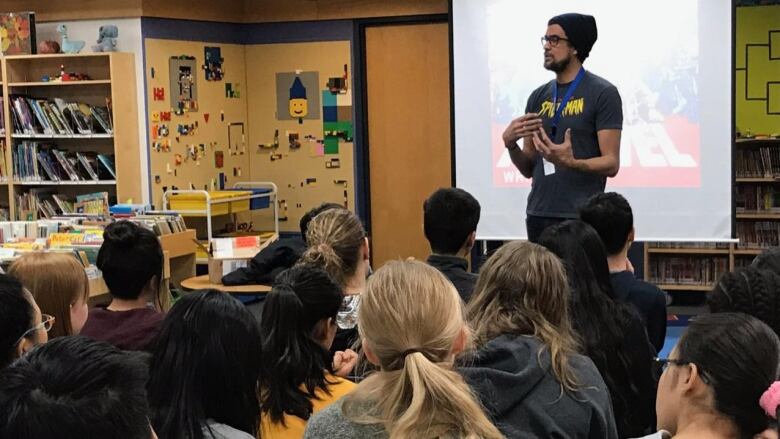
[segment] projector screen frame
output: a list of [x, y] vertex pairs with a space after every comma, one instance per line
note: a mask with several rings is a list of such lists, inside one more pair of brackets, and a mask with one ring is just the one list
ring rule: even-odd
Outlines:
[[[731, 217], [731, 240], [710, 240], [702, 239], [688, 240], [688, 242], [737, 242], [736, 229], [736, 200], [735, 196], [736, 174], [734, 163], [736, 156], [736, 66], [736, 16], [737, 0], [731, 0], [731, 23], [730, 30], [731, 52], [730, 81], [731, 85], [730, 130], [731, 134], [730, 165], [731, 189], [730, 193]], [[455, 100], [454, 44], [453, 5], [454, 0], [448, 0], [449, 63], [450, 85], [450, 123], [451, 145], [451, 166], [452, 186], [457, 187], [456, 163], [457, 158], [456, 153]], [[658, 242], [639, 238], [636, 242]], [[495, 241], [491, 239], [477, 238], [481, 241]], [[678, 239], [673, 242], [686, 242]], [[479, 247], [475, 245], [475, 250]]]

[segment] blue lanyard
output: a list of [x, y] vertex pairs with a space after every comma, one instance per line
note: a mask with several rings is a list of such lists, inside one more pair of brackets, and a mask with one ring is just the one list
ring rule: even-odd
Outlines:
[[[564, 110], [575, 90], [584, 76], [585, 72], [584, 67], [581, 68], [573, 81], [567, 90], [560, 104], [553, 115], [551, 132], [553, 141], [557, 133], [557, 126]], [[553, 82], [552, 98], [554, 109], [557, 102], [558, 93], [557, 86], [557, 81]]]

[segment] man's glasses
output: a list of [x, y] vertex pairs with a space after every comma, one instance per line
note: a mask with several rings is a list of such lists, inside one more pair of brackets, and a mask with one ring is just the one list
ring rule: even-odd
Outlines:
[[14, 346], [18, 345], [25, 337], [41, 328], [42, 328], [47, 332], [49, 332], [53, 326], [55, 322], [55, 317], [47, 314], [41, 314], [42, 322], [39, 324], [34, 326], [23, 333], [16, 342]]
[[570, 40], [566, 38], [555, 35], [546, 35], [541, 37], [541, 43], [544, 48], [545, 44], [549, 43], [550, 47], [557, 47], [560, 41], [565, 41], [570, 42]]

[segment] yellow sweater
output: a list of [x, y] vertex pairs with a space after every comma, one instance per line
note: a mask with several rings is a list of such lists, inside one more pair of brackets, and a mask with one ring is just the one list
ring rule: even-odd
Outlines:
[[[284, 426], [280, 423], [272, 423], [269, 417], [265, 415], [261, 415], [259, 432], [262, 439], [300, 439], [303, 437], [307, 421], [295, 416], [285, 414], [284, 421]], [[311, 399], [313, 406], [313, 414], [317, 413], [331, 404], [335, 402], [348, 393], [357, 385], [348, 380], [325, 373], [326, 381], [335, 383], [328, 386], [331, 395], [326, 394], [320, 389], [315, 389], [316, 398]]]

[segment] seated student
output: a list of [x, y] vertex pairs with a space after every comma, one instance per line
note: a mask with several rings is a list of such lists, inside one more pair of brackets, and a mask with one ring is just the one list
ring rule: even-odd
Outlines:
[[147, 366], [138, 355], [121, 351], [111, 345], [77, 336], [59, 338], [36, 348], [0, 373], [0, 437], [22, 439], [56, 438], [61, 439], [157, 439], [149, 423], [149, 414], [144, 387], [147, 374]]
[[300, 261], [323, 268], [342, 289], [344, 299], [336, 321], [339, 327], [330, 352], [344, 351], [351, 347], [357, 338], [356, 323], [361, 294], [365, 290], [366, 280], [370, 270], [369, 261], [370, 253], [368, 239], [360, 219], [353, 213], [345, 209], [330, 209], [319, 214], [312, 219], [307, 229], [306, 240], [309, 246]]
[[479, 397], [503, 434], [508, 438], [547, 437], [570, 437], [599, 439], [618, 438], [608, 390], [597, 368], [590, 359], [577, 353], [577, 345], [569, 318], [569, 290], [563, 265], [558, 258], [545, 248], [532, 243], [515, 241], [503, 245], [483, 265], [473, 296], [467, 307], [467, 315], [473, 329], [476, 350], [461, 358], [461, 372]]
[[611, 283], [617, 299], [634, 305], [645, 322], [648, 336], [656, 351], [661, 352], [665, 341], [667, 322], [666, 293], [654, 285], [637, 279], [627, 256], [634, 239], [633, 213], [631, 207], [625, 198], [617, 193], [612, 192], [598, 194], [589, 199], [579, 212], [581, 220], [592, 226], [597, 232], [602, 241], [607, 252]]
[[86, 271], [73, 255], [57, 253], [42, 253], [36, 252], [24, 254], [10, 265], [8, 274], [19, 280], [32, 294], [41, 311], [55, 317], [56, 323], [49, 332], [50, 339], [62, 336], [79, 334], [87, 319], [88, 313], [89, 283]]
[[150, 373], [147, 390], [152, 413], [152, 424], [162, 439], [253, 439], [257, 432], [259, 405], [257, 390], [261, 357], [261, 339], [257, 321], [242, 303], [233, 297], [215, 290], [204, 290], [185, 295], [175, 303], [165, 318], [159, 333], [151, 345], [152, 356], [149, 369]]
[[539, 242], [561, 258], [566, 269], [571, 291], [570, 308], [573, 327], [582, 344], [582, 353], [590, 357], [597, 367], [609, 389], [619, 437], [632, 437], [644, 435], [655, 424], [654, 399], [656, 384], [653, 369], [654, 348], [649, 342], [643, 321], [633, 306], [616, 301], [610, 280], [606, 252], [598, 235], [592, 227], [579, 220], [569, 220], [562, 223], [551, 226], [542, 233]]
[[[261, 438], [266, 439], [301, 438], [309, 418], [353, 389], [354, 383], [336, 376], [328, 353], [337, 330], [336, 317], [343, 298], [341, 288], [320, 268], [300, 264], [279, 274], [270, 293], [266, 297], [261, 320], [262, 348], [262, 368], [260, 377], [261, 417]], [[351, 363], [343, 366], [348, 374], [356, 359], [356, 355]]]
[[381, 368], [359, 384], [352, 392], [313, 416], [308, 423], [304, 438], [416, 438], [451, 437], [498, 438], [503, 437], [488, 418], [463, 379], [452, 367], [453, 358], [466, 347], [468, 340], [468, 327], [464, 320], [461, 300], [452, 284], [436, 269], [417, 261], [390, 261], [374, 273], [369, 280], [358, 315], [360, 334], [367, 359]]
[[477, 279], [475, 274], [468, 272], [468, 256], [475, 242], [477, 224], [480, 217], [480, 205], [474, 197], [464, 190], [457, 188], [441, 188], [434, 192], [424, 203], [424, 233], [430, 245], [432, 253], [427, 262], [439, 270], [452, 281], [464, 302], [468, 302]]
[[780, 275], [780, 247], [772, 247], [765, 250], [760, 254], [755, 257], [751, 264], [751, 266], [761, 269], [772, 271], [774, 273]]
[[734, 312], [739, 312], [747, 314], [759, 319], [772, 328], [780, 336], [780, 275], [774, 272], [757, 268], [753, 266], [737, 268], [734, 272], [726, 272], [708, 295], [707, 304], [711, 313]]
[[163, 252], [158, 239], [153, 232], [128, 221], [119, 221], [106, 227], [104, 234], [104, 241], [98, 253], [96, 265], [100, 270], [112, 298], [110, 304], [91, 309], [81, 334], [102, 341], [106, 341], [122, 349], [133, 350], [144, 350], [157, 332], [164, 316], [160, 294], [163, 268]]
[[299, 225], [301, 233], [301, 237], [280, 238], [259, 252], [249, 263], [248, 267], [242, 267], [222, 277], [223, 285], [272, 284], [276, 276], [282, 271], [294, 265], [300, 258], [307, 248], [305, 238], [309, 222], [321, 212], [331, 209], [343, 209], [342, 205], [331, 203], [324, 203], [306, 212], [301, 218]]
[[37, 345], [48, 341], [47, 333], [55, 322], [55, 317], [47, 315], [43, 315], [31, 294], [23, 288], [22, 284], [14, 278], [0, 273], [0, 371], [14, 360]]
[[658, 386], [657, 405], [658, 428], [665, 432], [653, 437], [696, 438], [751, 438], [767, 429], [770, 413], [776, 416], [778, 404], [777, 386], [773, 384], [777, 378], [778, 360], [780, 353], [780, 342], [772, 329], [753, 317], [738, 313], [719, 313], [694, 317], [667, 360], [660, 360], [663, 370]]

